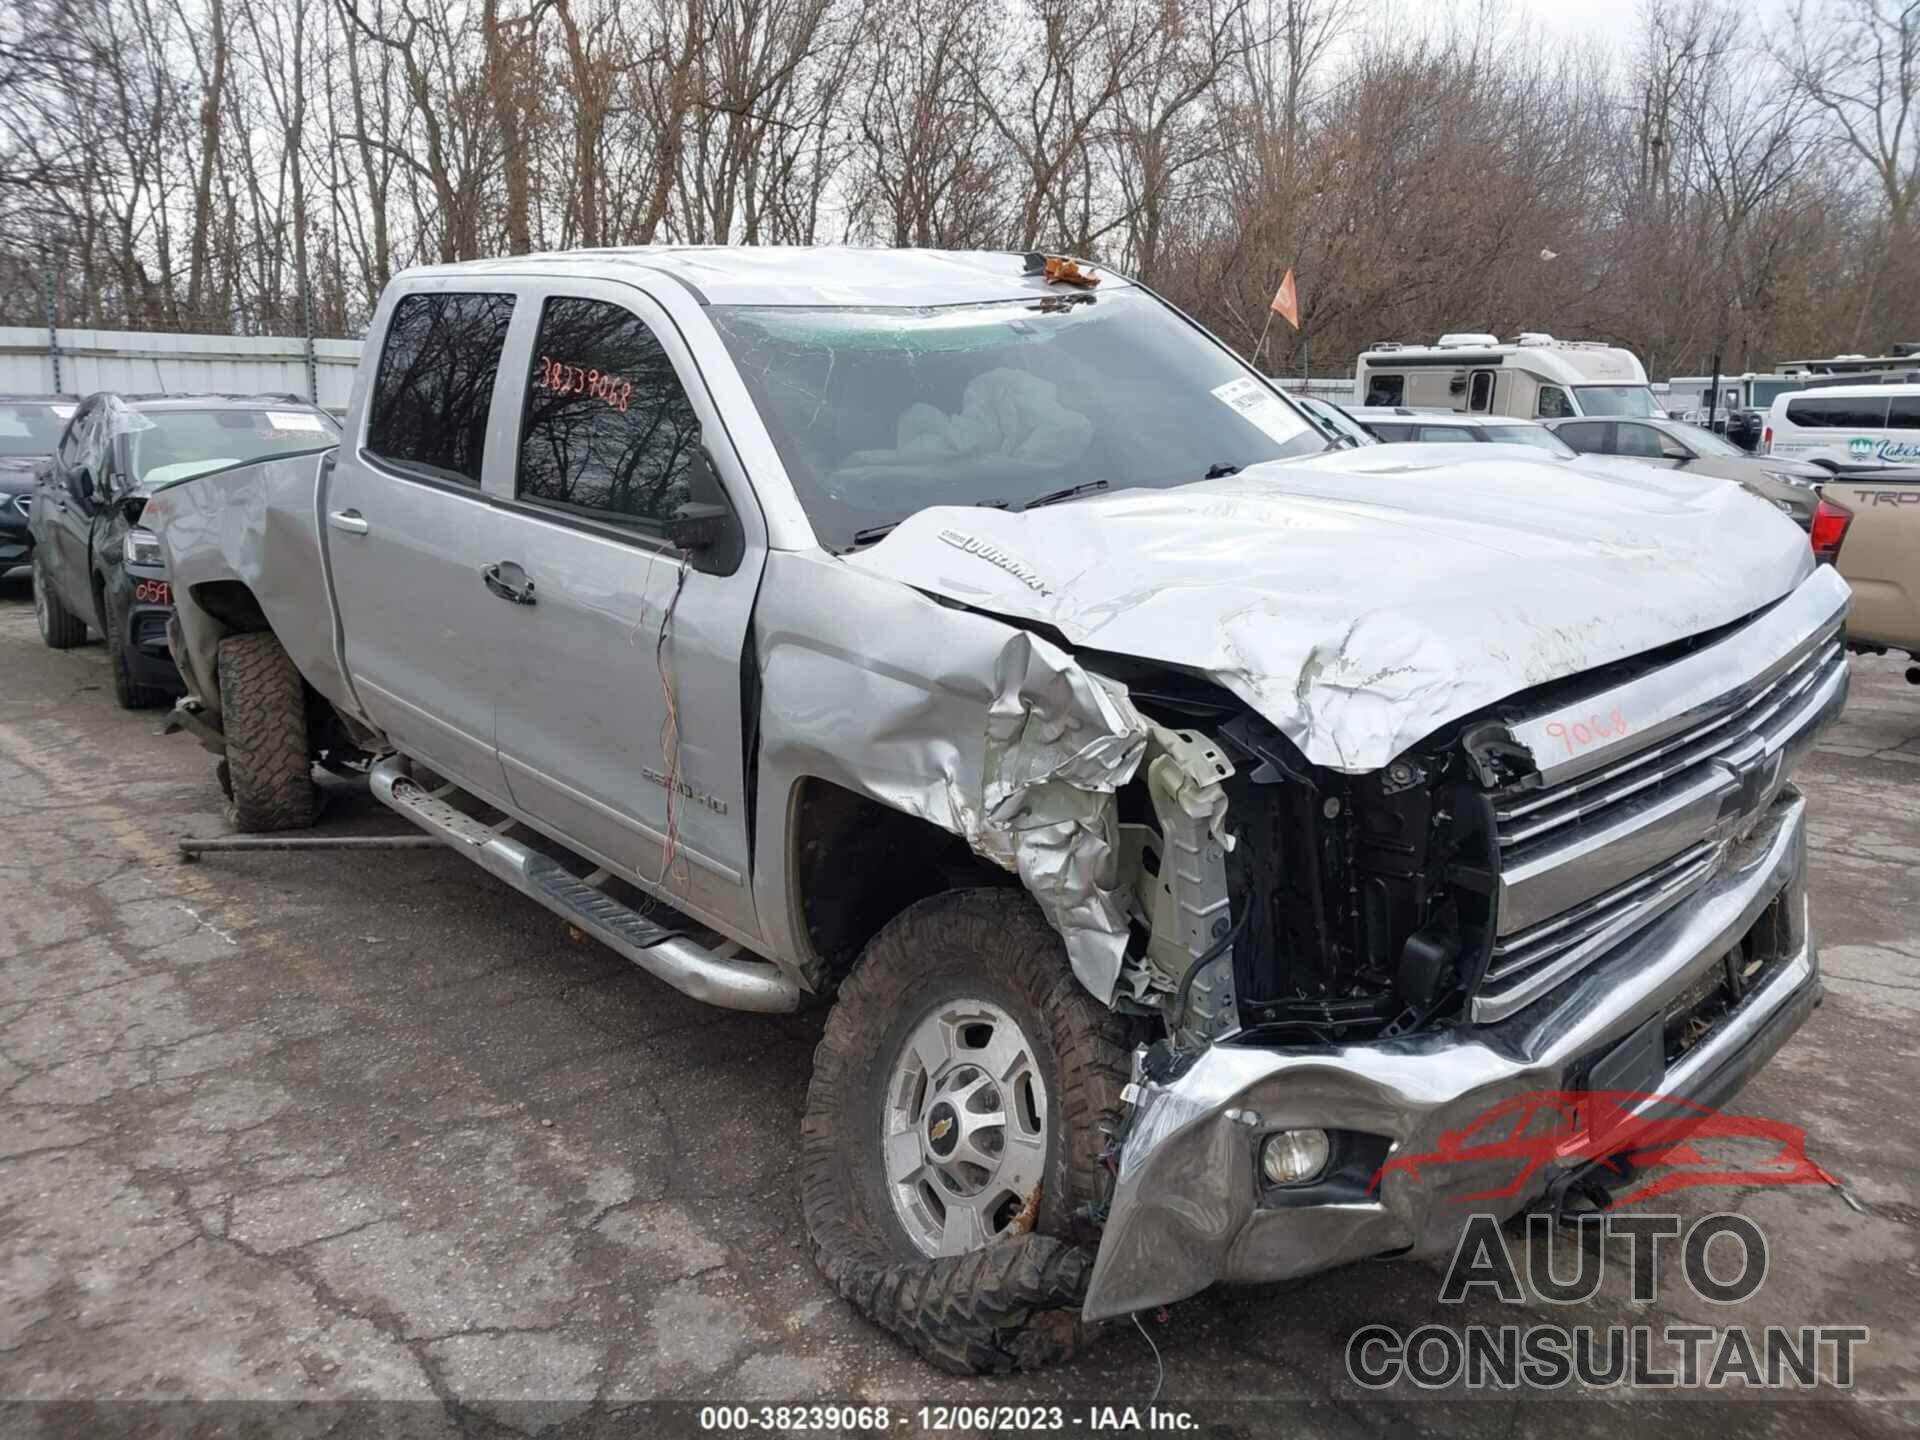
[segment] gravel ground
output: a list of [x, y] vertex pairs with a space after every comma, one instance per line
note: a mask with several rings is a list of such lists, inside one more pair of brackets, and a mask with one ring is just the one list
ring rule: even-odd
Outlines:
[[[963, 1382], [931, 1371], [829, 1294], [803, 1250], [794, 1139], [818, 1018], [730, 1016], [679, 997], [452, 855], [438, 852], [225, 855], [179, 864], [175, 839], [224, 833], [210, 758], [148, 714], [115, 709], [103, 649], [44, 650], [20, 580], [0, 584], [0, 795], [11, 830], [0, 877], [0, 1432], [224, 1428], [422, 1434], [695, 1432], [701, 1403], [889, 1405], [897, 1428], [926, 1404], [1060, 1405], [1060, 1429], [1097, 1432], [1101, 1406], [1145, 1406], [1156, 1385], [1156, 1358], [1133, 1326], [1114, 1326], [1075, 1364], [1040, 1376]], [[1813, 803], [1813, 894], [1828, 1000], [1734, 1108], [1806, 1126], [1810, 1151], [1845, 1187], [1692, 1191], [1675, 1198], [1682, 1215], [1738, 1210], [1765, 1230], [1771, 1265], [1762, 1290], [1738, 1308], [1708, 1306], [1670, 1276], [1653, 1304], [1634, 1303], [1622, 1264], [1583, 1307], [1439, 1302], [1443, 1261], [1365, 1264], [1284, 1289], [1213, 1291], [1147, 1324], [1165, 1365], [1159, 1404], [1216, 1433], [1618, 1432], [1623, 1423], [1731, 1433], [1909, 1434], [1920, 1414], [1916, 1017], [1920, 1015], [1920, 923], [1909, 908], [1920, 829], [1920, 697], [1893, 660], [1856, 660], [1852, 707], [1801, 770]], [[1633, 1390], [1365, 1392], [1345, 1378], [1346, 1339], [1364, 1323], [1867, 1325], [1854, 1388], [1783, 1401]], [[330, 785], [328, 828], [390, 834], [401, 824], [351, 787]], [[181, 1400], [244, 1402], [224, 1411], [162, 1406]]]

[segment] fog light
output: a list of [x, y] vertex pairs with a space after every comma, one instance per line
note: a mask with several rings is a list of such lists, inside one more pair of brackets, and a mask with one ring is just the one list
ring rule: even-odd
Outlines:
[[1327, 1133], [1320, 1128], [1279, 1131], [1267, 1138], [1262, 1151], [1262, 1168], [1267, 1180], [1276, 1185], [1295, 1185], [1314, 1178], [1326, 1167], [1330, 1151]]

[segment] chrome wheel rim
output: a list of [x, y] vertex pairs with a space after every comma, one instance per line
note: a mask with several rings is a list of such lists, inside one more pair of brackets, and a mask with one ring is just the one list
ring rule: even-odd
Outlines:
[[941, 1002], [910, 1031], [892, 1063], [881, 1118], [881, 1141], [887, 1188], [897, 1220], [913, 1245], [928, 1257], [960, 1254], [984, 1246], [1008, 1232], [1036, 1196], [1046, 1167], [1048, 1096], [1032, 1042], [1004, 1008], [984, 1000], [964, 998]]

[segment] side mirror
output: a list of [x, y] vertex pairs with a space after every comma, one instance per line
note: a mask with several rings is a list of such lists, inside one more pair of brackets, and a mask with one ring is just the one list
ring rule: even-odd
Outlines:
[[665, 538], [677, 548], [691, 552], [708, 550], [720, 542], [725, 533], [731, 512], [724, 505], [697, 501], [684, 504], [665, 523]]
[[689, 501], [681, 505], [664, 524], [665, 539], [690, 555], [692, 568], [708, 574], [731, 575], [738, 568], [745, 554], [745, 532], [714, 469], [711, 457], [703, 445], [698, 448], [687, 474]]

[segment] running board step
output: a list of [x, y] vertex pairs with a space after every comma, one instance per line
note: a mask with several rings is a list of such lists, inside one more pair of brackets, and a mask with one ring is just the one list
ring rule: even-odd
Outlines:
[[639, 949], [654, 948], [679, 933], [653, 922], [574, 875], [548, 857], [536, 854], [527, 866], [527, 877], [551, 907], [584, 927], [618, 934], [625, 944]]
[[688, 996], [723, 1008], [772, 1013], [794, 1011], [801, 1000], [796, 979], [769, 962], [719, 956], [695, 941], [653, 921], [569, 872], [553, 860], [429, 793], [409, 776], [405, 759], [394, 755], [369, 768], [370, 788], [377, 799], [524, 894]]

